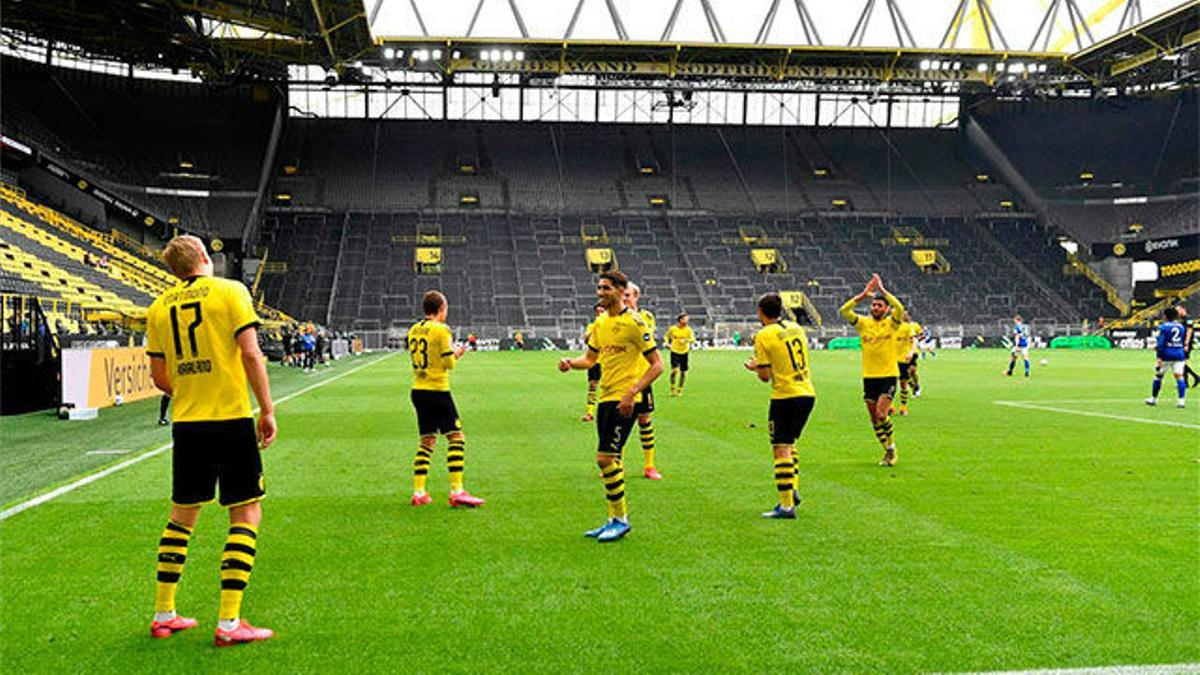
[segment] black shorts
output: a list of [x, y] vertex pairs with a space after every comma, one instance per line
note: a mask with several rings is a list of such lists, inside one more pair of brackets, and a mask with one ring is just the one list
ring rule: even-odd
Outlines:
[[772, 445], [794, 445], [800, 436], [815, 405], [815, 397], [796, 397], [785, 399], [771, 399], [769, 410], [769, 426]]
[[671, 369], [679, 368], [683, 372], [687, 372], [689, 368], [689, 354], [678, 354], [671, 351], [670, 358], [670, 365]]
[[591, 367], [587, 371], [587, 378], [589, 382], [598, 382], [601, 378], [601, 367], [599, 362]]
[[635, 404], [634, 411], [635, 415], [639, 415], [652, 413], [655, 409], [654, 400], [654, 396], [652, 386], [648, 386], [642, 393], [642, 400]]
[[452, 397], [449, 391], [434, 391], [413, 389], [411, 393], [411, 399], [417, 416], [419, 435], [426, 436], [461, 431], [462, 425]]
[[627, 417], [618, 412], [618, 401], [609, 401], [599, 403], [596, 416], [598, 440], [597, 454], [620, 456], [627, 441], [635, 421], [636, 414]]
[[213, 501], [219, 484], [221, 505], [227, 507], [236, 506], [256, 501], [264, 497], [265, 493], [262, 465], [253, 418], [216, 421], [178, 422], [173, 425], [172, 502], [180, 506], [196, 506]]
[[863, 378], [864, 400], [874, 402], [884, 395], [890, 398], [894, 398], [895, 393], [897, 386], [897, 377], [881, 377]]

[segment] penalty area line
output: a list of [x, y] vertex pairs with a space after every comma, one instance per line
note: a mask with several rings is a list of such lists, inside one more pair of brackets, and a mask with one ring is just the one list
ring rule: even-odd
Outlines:
[[996, 400], [993, 404], [1009, 407], [1050, 412], [1131, 422], [1194, 429], [1200, 430], [1200, 424], [1195, 424], [1166, 420], [1159, 420], [1097, 412], [1077, 410], [1017, 401]]
[[[0, 522], [90, 484], [164, 452], [172, 447], [172, 443], [167, 443], [88, 475], [0, 511]], [[283, 397], [275, 401], [276, 407], [292, 399], [383, 361], [399, 352], [393, 352], [387, 355], [315, 383]], [[256, 406], [252, 411], [255, 415], [259, 410]]]

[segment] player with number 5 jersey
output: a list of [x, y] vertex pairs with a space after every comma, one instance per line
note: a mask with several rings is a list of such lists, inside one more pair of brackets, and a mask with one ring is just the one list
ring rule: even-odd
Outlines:
[[[248, 290], [241, 282], [214, 277], [212, 262], [201, 239], [186, 235], [173, 238], [163, 250], [163, 259], [181, 281], [161, 295], [148, 309], [146, 347], [154, 383], [173, 399], [172, 512], [158, 545], [156, 610], [151, 625], [151, 636], [162, 639], [197, 625], [196, 620], [176, 615], [175, 595], [187, 557], [188, 545], [202, 507], [218, 496], [220, 504], [229, 509], [230, 525], [220, 564], [221, 592], [215, 643], [221, 647], [268, 639], [273, 631], [255, 627], [240, 618], [242, 600], [255, 560], [262, 512], [260, 502], [265, 494], [260, 448], [269, 446], [277, 433], [265, 362], [257, 341], [258, 319]], [[247, 391], [248, 382], [261, 408], [257, 424], [252, 417]]]

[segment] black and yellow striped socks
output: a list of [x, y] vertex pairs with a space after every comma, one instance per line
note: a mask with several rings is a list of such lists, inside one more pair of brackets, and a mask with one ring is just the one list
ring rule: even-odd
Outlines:
[[885, 418], [879, 423], [873, 425], [877, 439], [885, 450], [893, 446], [893, 441], [894, 427], [890, 416]]
[[221, 587], [219, 613], [219, 620], [231, 621], [239, 618], [244, 592], [252, 571], [256, 554], [257, 527], [248, 523], [235, 523], [230, 526], [222, 555], [220, 572], [221, 576]]
[[796, 468], [792, 457], [787, 458], [775, 458], [774, 462], [775, 470], [775, 479], [780, 505], [787, 510], [795, 507], [794, 491], [796, 484]]
[[193, 530], [173, 521], [169, 521], [162, 534], [158, 545], [156, 602], [155, 611], [159, 613], [169, 613], [174, 611], [177, 587], [186, 561], [188, 546]]
[[639, 421], [639, 427], [640, 437], [644, 455], [644, 469], [655, 468], [655, 434], [652, 420], [644, 424]]
[[901, 408], [906, 408], [908, 403], [909, 397], [909, 387], [901, 387], [900, 392], [900, 404]]
[[415, 493], [424, 493], [426, 489], [427, 478], [430, 464], [434, 448], [421, 445], [418, 450], [414, 459], [413, 466], [413, 484]]
[[602, 469], [602, 478], [604, 483], [610, 518], [619, 518], [623, 519], [627, 517], [627, 506], [624, 485], [625, 486], [623, 465], [620, 459], [615, 459], [612, 463]]
[[450, 490], [452, 494], [463, 491], [465, 460], [465, 438], [450, 438], [447, 454], [447, 469], [449, 474]]
[[597, 401], [597, 390], [589, 387], [587, 394], [586, 405], [586, 413], [590, 416], [594, 415]]

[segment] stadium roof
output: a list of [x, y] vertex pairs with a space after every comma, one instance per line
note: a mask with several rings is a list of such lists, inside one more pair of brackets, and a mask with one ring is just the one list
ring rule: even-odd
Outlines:
[[207, 79], [256, 78], [285, 79], [289, 63], [334, 68], [343, 82], [373, 84], [358, 66], [431, 73], [455, 85], [455, 73], [471, 72], [519, 75], [523, 80], [572, 74], [634, 80], [720, 81], [724, 83], [852, 82], [874, 86], [905, 82], [933, 84], [959, 92], [1010, 85], [1095, 86], [1153, 71], [1158, 84], [1178, 74], [1162, 61], [1197, 43], [1197, 0], [1178, 5], [1169, 0], [1008, 0], [993, 7], [994, 0], [854, 0], [840, 3], [811, 0], [330, 0], [113, 0], [101, 3], [78, 0], [6, 0], [0, 24], [6, 39], [121, 60], [196, 72]]

